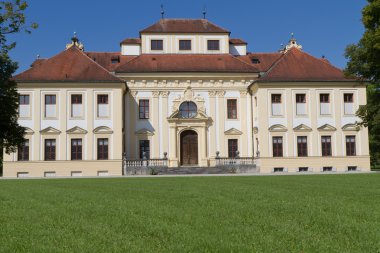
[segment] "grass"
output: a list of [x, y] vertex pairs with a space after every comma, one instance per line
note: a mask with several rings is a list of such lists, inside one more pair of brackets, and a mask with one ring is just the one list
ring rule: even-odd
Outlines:
[[0, 180], [0, 252], [380, 252], [380, 173], [367, 174], [291, 176], [146, 178], [24, 180]]

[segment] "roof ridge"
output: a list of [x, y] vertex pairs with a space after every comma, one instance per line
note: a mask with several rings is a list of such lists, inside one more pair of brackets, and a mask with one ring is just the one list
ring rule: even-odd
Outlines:
[[235, 56], [229, 54], [230, 56], [241, 62], [246, 65], [250, 66], [251, 68], [255, 69], [255, 71], [259, 72], [259, 70], [254, 66], [250, 64], [249, 64], [246, 62], [242, 60]]
[[280, 61], [284, 58], [287, 53], [286, 51], [285, 53], [281, 53], [283, 54], [275, 61], [273, 63], [267, 71], [266, 71], [264, 76], [267, 76], [275, 67], [276, 66], [278, 65]]

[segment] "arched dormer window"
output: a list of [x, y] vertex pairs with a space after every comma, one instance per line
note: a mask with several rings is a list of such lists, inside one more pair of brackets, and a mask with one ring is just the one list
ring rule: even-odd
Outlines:
[[194, 102], [186, 101], [181, 104], [179, 108], [180, 116], [182, 118], [194, 118], [197, 114], [197, 106]]

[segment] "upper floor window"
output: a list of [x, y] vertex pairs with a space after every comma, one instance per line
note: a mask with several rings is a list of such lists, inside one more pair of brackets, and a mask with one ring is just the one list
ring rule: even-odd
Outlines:
[[56, 95], [45, 95], [45, 117], [47, 118], [56, 117]]
[[28, 161], [29, 159], [29, 140], [25, 140], [25, 141], [22, 145], [18, 146], [18, 151], [17, 158], [18, 156], [18, 161]]
[[272, 110], [272, 114], [273, 116], [277, 116], [282, 115], [281, 96], [281, 94], [272, 94], [271, 96]]
[[71, 139], [71, 160], [82, 160], [82, 139]]
[[148, 140], [140, 140], [139, 143], [139, 148], [140, 154], [139, 152], [140, 158], [141, 159], [149, 159], [150, 157], [150, 141]]
[[299, 115], [305, 115], [306, 113], [306, 94], [296, 94], [296, 114]]
[[220, 50], [219, 40], [208, 40], [207, 43], [207, 49], [211, 51], [212, 50]]
[[308, 155], [307, 144], [307, 137], [305, 136], [298, 136], [297, 139], [297, 146], [298, 156], [301, 157], [306, 157]]
[[81, 117], [82, 115], [82, 95], [78, 94], [74, 94], [76, 95], [71, 95], [71, 117]]
[[227, 99], [227, 118], [230, 119], [237, 119], [237, 99]]
[[349, 156], [355, 156], [356, 154], [356, 140], [355, 136], [346, 136], [346, 155]]
[[191, 40], [179, 40], [179, 50], [191, 50]]
[[139, 119], [149, 119], [149, 100], [147, 99], [140, 99], [139, 102]]
[[232, 158], [237, 156], [238, 146], [238, 140], [236, 139], [228, 139], [228, 157]]
[[19, 95], [19, 116], [22, 117], [29, 117], [30, 115], [30, 96], [28, 95]]
[[347, 114], [354, 114], [354, 110], [353, 101], [354, 103], [353, 97], [353, 93], [344, 93], [344, 113]]
[[108, 138], [100, 138], [98, 139], [97, 140], [97, 159], [100, 160], [107, 160], [108, 158]]
[[322, 156], [331, 156], [331, 136], [322, 136], [321, 138], [322, 152]]
[[283, 138], [281, 137], [274, 137], [272, 138], [273, 150], [273, 157], [282, 157], [283, 155]]
[[194, 118], [197, 114], [197, 107], [195, 103], [193, 102], [184, 102], [179, 106], [180, 116], [183, 118]]
[[108, 117], [109, 115], [109, 102], [108, 95], [102, 94], [97, 96], [97, 113], [98, 117]]
[[151, 50], [163, 50], [163, 40], [151, 40]]
[[320, 94], [320, 113], [321, 115], [325, 115], [330, 114], [330, 94]]
[[54, 139], [45, 139], [45, 159], [46, 161], [55, 160], [56, 158], [56, 140]]

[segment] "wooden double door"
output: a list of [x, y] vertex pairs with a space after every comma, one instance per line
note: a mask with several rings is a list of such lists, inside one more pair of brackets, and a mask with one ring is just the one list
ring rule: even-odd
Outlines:
[[193, 166], [198, 165], [198, 136], [196, 132], [191, 130], [187, 130], [183, 132], [182, 132], [180, 136], [180, 153], [181, 165], [188, 166]]

